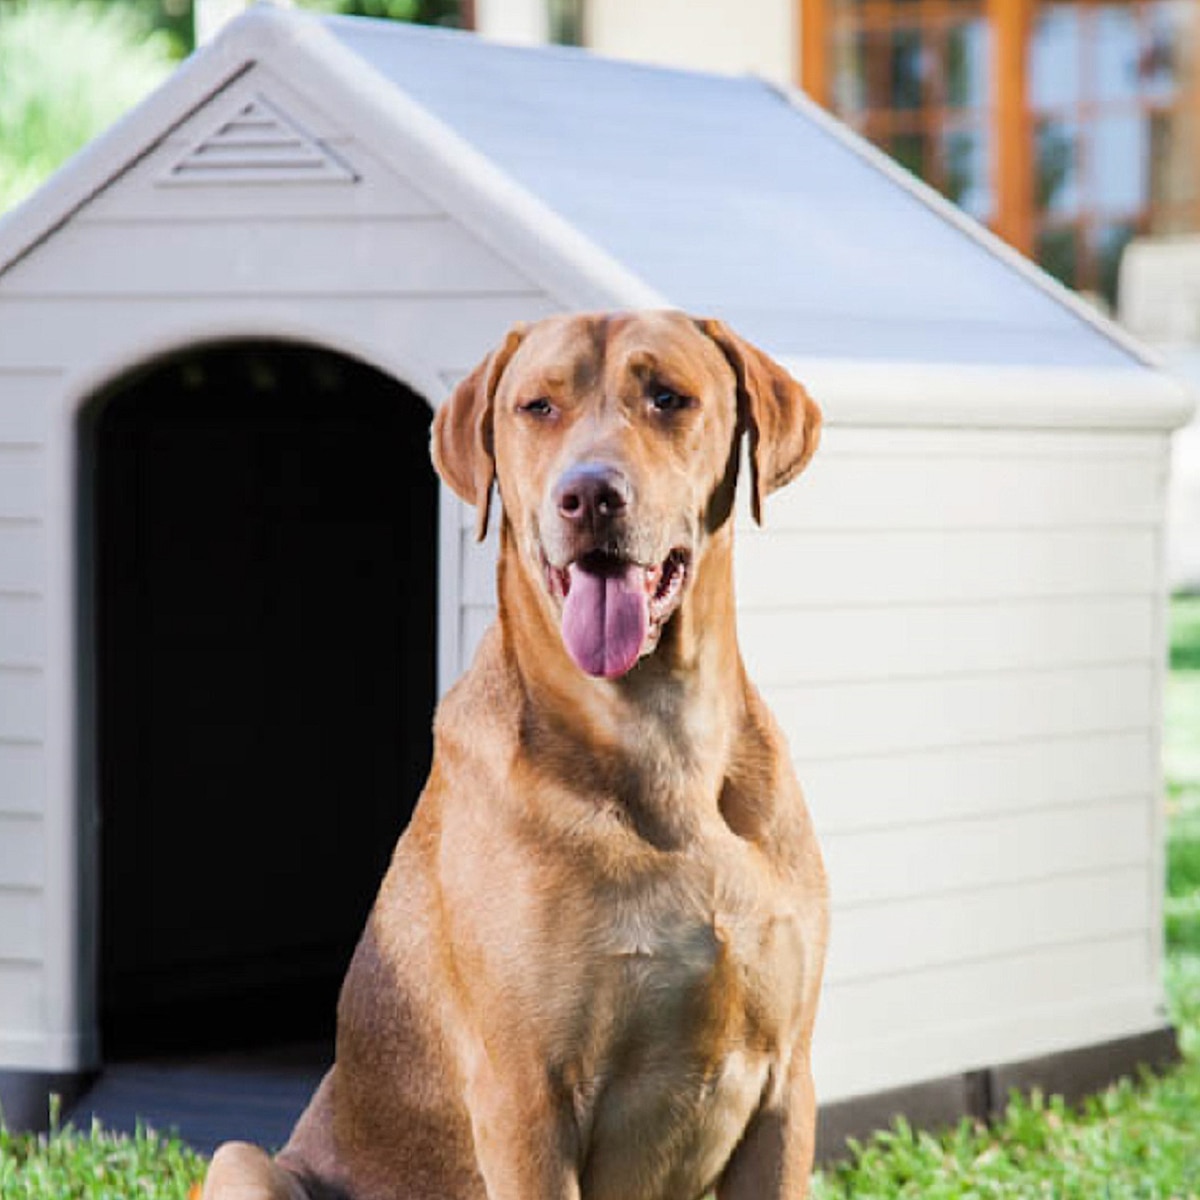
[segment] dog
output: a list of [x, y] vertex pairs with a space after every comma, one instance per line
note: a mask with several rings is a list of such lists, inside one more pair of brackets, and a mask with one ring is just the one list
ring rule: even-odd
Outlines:
[[807, 1193], [816, 1132], [810, 1049], [827, 938], [827, 888], [822, 859], [782, 734], [745, 672], [735, 632], [732, 517], [743, 435], [747, 437], [751, 513], [761, 523], [764, 497], [794, 479], [817, 449], [820, 409], [781, 367], [718, 321], [657, 312], [552, 317], [514, 330], [458, 387], [433, 421], [433, 462], [446, 483], [475, 509], [482, 540], [495, 487], [501, 500], [497, 617], [469, 670], [439, 705], [432, 770], [409, 827], [400, 839], [340, 993], [335, 1061], [277, 1158], [241, 1142], [219, 1148], [207, 1177], [204, 1200], [696, 1200], [713, 1188], [720, 1200], [798, 1200]]

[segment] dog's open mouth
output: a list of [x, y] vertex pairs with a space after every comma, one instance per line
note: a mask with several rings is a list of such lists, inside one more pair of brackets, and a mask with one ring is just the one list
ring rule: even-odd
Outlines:
[[647, 566], [601, 552], [588, 553], [561, 569], [546, 564], [548, 591], [562, 603], [562, 635], [566, 648], [577, 665], [588, 674], [611, 679], [626, 674], [643, 654], [654, 647], [664, 624], [679, 604], [690, 560], [687, 550], [674, 549], [659, 564]]

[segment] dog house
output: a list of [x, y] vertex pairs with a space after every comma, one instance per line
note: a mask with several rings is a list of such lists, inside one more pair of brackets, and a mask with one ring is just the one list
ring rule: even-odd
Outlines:
[[493, 608], [493, 546], [474, 547], [468, 514], [434, 480], [425, 455], [430, 411], [512, 323], [561, 310], [668, 305], [722, 318], [787, 364], [825, 406], [828, 433], [811, 471], [769, 503], [763, 529], [741, 520], [737, 587], [745, 657], [785, 728], [824, 842], [834, 897], [833, 941], [817, 1038], [817, 1079], [831, 1131], [905, 1110], [920, 1119], [980, 1110], [1010, 1082], [1096, 1080], [1169, 1048], [1160, 977], [1160, 692], [1164, 667], [1162, 526], [1170, 431], [1188, 417], [1188, 402], [1127, 338], [802, 99], [760, 82], [614, 63], [569, 49], [510, 49], [451, 32], [261, 10], [241, 19], [0, 225], [0, 1094], [11, 1119], [36, 1119], [46, 1090], [115, 1056], [319, 1030], [372, 890], [425, 771], [434, 698], [464, 669]]

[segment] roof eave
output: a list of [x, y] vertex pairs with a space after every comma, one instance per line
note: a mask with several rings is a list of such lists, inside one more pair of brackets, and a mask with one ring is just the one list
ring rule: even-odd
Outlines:
[[853, 361], [785, 355], [779, 361], [814, 394], [830, 426], [1022, 429], [1169, 432], [1189, 422], [1196, 410], [1196, 395], [1180, 379], [1147, 367], [1087, 369], [1047, 366]]

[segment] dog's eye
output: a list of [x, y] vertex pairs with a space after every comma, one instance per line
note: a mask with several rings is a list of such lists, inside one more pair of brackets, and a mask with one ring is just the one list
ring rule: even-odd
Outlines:
[[552, 405], [546, 397], [539, 397], [520, 404], [517, 409], [523, 413], [538, 417], [544, 417], [552, 414], [554, 410]]
[[666, 386], [659, 385], [653, 388], [650, 394], [650, 401], [656, 411], [664, 413], [676, 412], [691, 406], [692, 402], [689, 397], [683, 395]]

